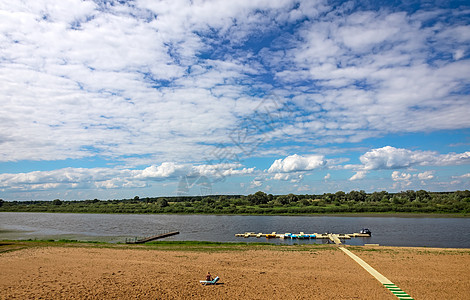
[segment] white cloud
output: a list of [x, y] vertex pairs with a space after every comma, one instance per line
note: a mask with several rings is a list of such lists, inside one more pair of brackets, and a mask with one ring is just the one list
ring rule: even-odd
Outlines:
[[[426, 131], [445, 129], [468, 128], [470, 124], [463, 114], [470, 109], [470, 104], [465, 100], [467, 96], [466, 87], [470, 73], [470, 62], [461, 55], [469, 50], [468, 37], [468, 26], [440, 23], [432, 28], [424, 25], [431, 20], [452, 14], [448, 11], [442, 10], [429, 13], [420, 10], [417, 14], [401, 12], [391, 13], [386, 10], [360, 11], [342, 14], [340, 19], [331, 13], [328, 18], [307, 22], [291, 39], [299, 44], [285, 52], [282, 50], [268, 55], [278, 58], [275, 63], [278, 78], [287, 83], [296, 83], [291, 92], [303, 97], [303, 102], [296, 102], [306, 110], [312, 108], [324, 110], [316, 115], [314, 135], [307, 127], [303, 134], [313, 142], [317, 137], [326, 142], [337, 141], [358, 141], [386, 133]], [[298, 82], [306, 82], [314, 84], [317, 88], [310, 93], [295, 93], [300, 88]], [[347, 130], [336, 131], [327, 126], [333, 122]], [[460, 61], [441, 61], [440, 56], [453, 56]], [[311, 121], [305, 117], [304, 122]], [[304, 85], [305, 90], [310, 90]]]
[[193, 172], [204, 176], [215, 177], [239, 176], [243, 175], [252, 174], [255, 172], [255, 168], [249, 168], [237, 169], [242, 166], [239, 164], [216, 164], [214, 165], [201, 165], [193, 167]]
[[[292, 97], [298, 110], [310, 113], [290, 119], [292, 124], [281, 124], [283, 131], [269, 137], [301, 142], [330, 143], [353, 142], [390, 132], [464, 128], [470, 126], [465, 114], [470, 105], [461, 91], [468, 83], [470, 66], [464, 55], [468, 52], [468, 26], [440, 23], [433, 28], [423, 26], [431, 16], [423, 12], [415, 13], [355, 10], [353, 3], [331, 8], [326, 1], [192, 1], [140, 1], [109, 4], [75, 0], [63, 1], [42, 0], [33, 2], [13, 1], [0, 6], [0, 41], [2, 48], [0, 75], [3, 113], [0, 120], [1, 144], [0, 161], [47, 160], [90, 157], [97, 154], [109, 158], [148, 155], [161, 161], [201, 161], [203, 154], [213, 150], [208, 144], [231, 142], [226, 133], [237, 126], [239, 119], [250, 115], [260, 99], [252, 96], [251, 89], [272, 90], [272, 85], [250, 77], [259, 74], [272, 74], [279, 80], [276, 94]], [[277, 33], [284, 24], [298, 25], [292, 34], [281, 34], [260, 52], [244, 45], [246, 41], [260, 37], [265, 32]], [[448, 61], [438, 64], [429, 63], [425, 60], [436, 51], [444, 56], [448, 51], [458, 62]], [[311, 91], [312, 82], [292, 88], [288, 81], [313, 80], [318, 89]], [[451, 14], [450, 10], [439, 10], [433, 16]], [[216, 54], [210, 58], [202, 58], [205, 53]]]
[[293, 183], [297, 183], [302, 181], [304, 177], [304, 174], [300, 173], [296, 172], [298, 173], [277, 173], [271, 178], [275, 180], [289, 181]]
[[258, 180], [254, 179], [255, 180], [252, 180], [250, 184], [250, 188], [255, 188], [259, 187], [263, 185], [263, 181], [262, 180]]
[[308, 171], [319, 168], [325, 165], [326, 161], [324, 160], [324, 156], [320, 155], [316, 155], [302, 156], [295, 154], [282, 159], [279, 159], [274, 162], [267, 171], [270, 173], [274, 173], [279, 172], [283, 173], [303, 171]]
[[416, 173], [414, 174], [396, 171], [394, 171], [391, 175], [392, 180], [394, 181], [393, 188], [394, 189], [402, 188], [406, 188], [412, 185], [412, 184], [416, 184], [416, 180], [417, 178], [420, 182], [420, 187], [427, 186], [427, 182], [425, 182], [434, 178], [434, 176], [433, 171], [427, 171], [420, 173]]
[[170, 162], [164, 162], [159, 166], [155, 166], [155, 165], [148, 167], [143, 170], [139, 171], [133, 171], [134, 178], [138, 179], [149, 180], [161, 179], [165, 178], [185, 175], [189, 171], [189, 167], [184, 165], [178, 165], [174, 163]]
[[66, 187], [75, 188], [93, 188], [97, 182], [104, 182], [110, 180], [118, 181], [120, 177], [129, 177], [128, 172], [124, 170], [101, 168], [88, 169], [84, 168], [65, 168], [51, 171], [35, 171], [27, 173], [10, 174], [6, 173], [0, 174], [0, 188], [5, 191], [12, 190], [37, 190], [62, 188]]
[[458, 176], [452, 176], [452, 178], [470, 178], [470, 173], [465, 173], [467, 174], [463, 174]]
[[[111, 171], [109, 177], [88, 171], [74, 171], [72, 176], [87, 177], [71, 182], [60, 181], [61, 175], [51, 173], [59, 181], [22, 183], [18, 177], [19, 186], [43, 185], [51, 190], [64, 184], [79, 187], [82, 182], [99, 183], [100, 187], [141, 186], [146, 180], [156, 181], [188, 174], [204, 174], [208, 176], [239, 176], [256, 173], [255, 169], [228, 163], [223, 166], [211, 165], [203, 161], [217, 159], [218, 144], [224, 153], [265, 156], [269, 153], [284, 156], [295, 151], [303, 154], [305, 147], [359, 142], [368, 138], [403, 132], [429, 132], [470, 127], [468, 92], [470, 73], [470, 28], [462, 19], [467, 15], [457, 9], [424, 9], [409, 11], [390, 9], [367, 10], [350, 1], [333, 7], [328, 1], [272, 1], [266, 0], [218, 1], [154, 1], [148, 0], [109, 2], [72, 0], [57, 1], [51, 0], [26, 1], [13, 0], [0, 3], [0, 112], [0, 162], [48, 161], [97, 157], [131, 169], [136, 166], [155, 164], [143, 170]], [[385, 147], [367, 152], [361, 158], [362, 166], [351, 166], [357, 173], [350, 180], [360, 179], [373, 170], [462, 164], [469, 161], [470, 152], [442, 154], [434, 152]], [[267, 171], [284, 180], [299, 180], [298, 173], [340, 163], [317, 156], [293, 155], [276, 161]], [[288, 116], [283, 118], [271, 111], [272, 120], [261, 122], [264, 128], [243, 126], [258, 117], [254, 110], [266, 94], [276, 95], [278, 103], [288, 103]], [[228, 133], [241, 129], [238, 134], [244, 138], [238, 145]], [[248, 145], [253, 152], [238, 149]], [[25, 177], [47, 176], [41, 173]]]
[[179, 164], [171, 162], [165, 162], [160, 165], [153, 165], [141, 170], [102, 168], [67, 168], [50, 171], [37, 171], [26, 173], [11, 174], [7, 173], [0, 174], [0, 190], [5, 191], [50, 190], [63, 188], [64, 189], [89, 189], [102, 188], [106, 189], [123, 188], [140, 188], [149, 186], [153, 181], [174, 180], [182, 176], [190, 176], [195, 177], [202, 176], [217, 179], [233, 176], [240, 176], [253, 174], [255, 168], [241, 168], [241, 165], [201, 165]]
[[329, 172], [328, 174], [324, 176], [324, 180], [326, 181], [330, 179], [331, 178], [331, 174]]
[[[361, 165], [344, 165], [342, 169], [351, 169], [356, 170], [356, 174], [352, 176], [349, 180], [354, 180], [363, 179], [367, 173], [374, 170], [397, 169], [407, 168], [411, 172], [413, 166], [438, 166], [457, 165], [470, 163], [470, 152], [441, 154], [433, 151], [423, 151], [417, 150], [413, 151], [408, 149], [386, 146], [381, 148], [373, 149], [360, 156]], [[391, 178], [395, 181], [411, 180], [411, 176], [417, 177], [422, 180], [429, 180], [435, 177], [432, 170], [413, 175], [394, 171]]]
[[470, 152], [460, 153], [438, 154], [437, 152], [429, 151], [414, 151], [406, 149], [387, 146], [386, 147], [370, 150], [360, 157], [360, 161], [362, 162], [364, 170], [395, 169], [411, 167], [415, 165], [424, 166], [435, 165], [433, 166], [453, 165], [457, 165], [466, 163], [470, 163]]
[[290, 174], [282, 173], [276, 173], [273, 178], [275, 180], [282, 180], [286, 181], [290, 179], [291, 178]]
[[453, 55], [454, 60], [458, 60], [462, 58], [464, 56], [465, 52], [463, 49], [459, 49], [455, 50], [455, 51]]
[[409, 181], [412, 177], [412, 175], [407, 173], [402, 173], [398, 171], [394, 171], [391, 176], [394, 182], [395, 181]]
[[409, 150], [405, 149], [399, 149], [389, 146], [377, 149], [373, 149], [360, 157], [360, 161], [364, 164], [364, 169], [368, 170], [381, 169], [388, 169], [408, 167], [415, 163], [416, 160], [413, 156], [413, 152]]
[[355, 173], [352, 177], [351, 176], [349, 180], [352, 181], [356, 180], [360, 180], [364, 178], [365, 178], [365, 177], [367, 173], [366, 171], [357, 171], [356, 174]]
[[[258, 73], [251, 63], [234, 60], [199, 59], [196, 55], [217, 43], [218, 38], [206, 43], [204, 34], [216, 30], [229, 41], [243, 41], [246, 35], [260, 30], [252, 25], [272, 26], [270, 19], [278, 15], [274, 12], [292, 4], [272, 1], [233, 3], [229, 10], [225, 1], [207, 3], [196, 2], [191, 5], [185, 1], [173, 1], [169, 3], [149, 1], [139, 1], [130, 5], [123, 3], [99, 6], [91, 1], [38, 1], [30, 4], [16, 2], [0, 8], [3, 22], [0, 28], [0, 40], [4, 46], [0, 79], [3, 83], [0, 92], [4, 96], [1, 104], [5, 116], [0, 125], [3, 134], [0, 161], [30, 160], [47, 160], [88, 157], [98, 154], [109, 157], [159, 153], [160, 160], [180, 160], [184, 157], [201, 161], [201, 153], [210, 151], [212, 147], [197, 145], [201, 141], [219, 143], [227, 141], [226, 129], [235, 127], [237, 118], [232, 115], [238, 99], [244, 96], [245, 86], [237, 84], [237, 80], [247, 79], [245, 73]], [[255, 12], [262, 7], [265, 12], [273, 11], [268, 16]], [[260, 100], [252, 98], [250, 102], [255, 103]]]
[[427, 171], [413, 175], [416, 176], [421, 180], [429, 180], [434, 178], [434, 174], [433, 173], [435, 172], [431, 171]]

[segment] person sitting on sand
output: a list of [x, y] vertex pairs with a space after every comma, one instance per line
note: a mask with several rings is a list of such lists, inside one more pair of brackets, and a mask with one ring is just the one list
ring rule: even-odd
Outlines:
[[209, 271], [206, 276], [206, 281], [212, 281], [213, 280], [211, 275]]

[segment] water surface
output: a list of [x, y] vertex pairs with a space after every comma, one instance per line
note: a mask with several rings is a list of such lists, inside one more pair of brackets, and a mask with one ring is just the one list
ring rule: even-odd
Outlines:
[[[279, 233], [291, 232], [320, 233], [330, 232], [335, 233], [349, 233], [358, 232], [361, 228], [366, 227], [372, 231], [372, 238], [356, 238], [344, 241], [346, 244], [359, 245], [366, 243], [377, 243], [381, 245], [398, 246], [416, 246], [437, 247], [470, 248], [470, 218], [431, 218], [373, 217], [315, 216], [237, 216], [215, 215], [147, 215], [125, 214], [91, 214], [47, 213], [0, 213], [0, 239], [72, 239], [113, 242], [124, 242], [126, 238], [149, 236], [163, 230], [175, 230], [180, 231], [179, 235], [167, 238], [164, 240], [188, 240], [230, 242], [266, 242], [266, 238], [240, 238], [233, 236], [237, 233], [252, 232], [269, 233], [275, 231]], [[269, 242], [290, 244], [295, 243], [322, 243], [326, 240], [290, 240], [270, 239]]]

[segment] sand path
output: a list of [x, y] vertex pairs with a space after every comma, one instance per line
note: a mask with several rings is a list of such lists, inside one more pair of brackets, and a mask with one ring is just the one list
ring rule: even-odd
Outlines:
[[[307, 251], [257, 250], [206, 253], [204, 252], [142, 250], [130, 249], [48, 247], [27, 249], [0, 254], [0, 299], [200, 299], [204, 298], [223, 299], [397, 299], [374, 278], [343, 252], [334, 247], [323, 250], [312, 249]], [[354, 252], [416, 299], [470, 299], [470, 255], [468, 251], [457, 254], [424, 253], [399, 249], [392, 251]], [[221, 285], [203, 286], [198, 283], [208, 271], [221, 278]], [[454, 268], [460, 266], [459, 271], [451, 272], [447, 266]], [[434, 286], [442, 280], [444, 284], [438, 288]], [[394, 260], [405, 263], [399, 267]]]

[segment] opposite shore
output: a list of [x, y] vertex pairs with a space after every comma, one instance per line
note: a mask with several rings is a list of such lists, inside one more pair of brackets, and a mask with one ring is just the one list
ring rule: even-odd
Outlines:
[[261, 191], [246, 196], [242, 195], [175, 196], [171, 197], [149, 197], [141, 198], [137, 196], [131, 199], [111, 200], [92, 199], [94, 200], [65, 201], [58, 199], [50, 201], [5, 201], [0, 198], [0, 211], [9, 212], [56, 212], [79, 213], [123, 213], [156, 214], [213, 214], [236, 215], [302, 215], [360, 213], [400, 213], [470, 215], [470, 191], [440, 192], [428, 192], [423, 190], [415, 191], [409, 190], [401, 193], [389, 193], [385, 191], [369, 193], [358, 191], [327, 193], [320, 195], [296, 195], [292, 194], [284, 195], [277, 195], [267, 194]]

